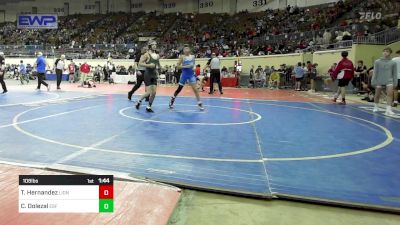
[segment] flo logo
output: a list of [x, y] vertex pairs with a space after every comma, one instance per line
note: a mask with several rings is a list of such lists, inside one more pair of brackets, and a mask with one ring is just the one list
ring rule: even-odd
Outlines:
[[29, 14], [25, 15], [18, 15], [18, 19], [17, 24], [19, 29], [57, 29], [58, 27], [58, 19], [57, 15], [47, 14]]
[[363, 20], [369, 20], [367, 21], [376, 20], [380, 20], [382, 17], [382, 13], [380, 12], [360, 12], [360, 19]]

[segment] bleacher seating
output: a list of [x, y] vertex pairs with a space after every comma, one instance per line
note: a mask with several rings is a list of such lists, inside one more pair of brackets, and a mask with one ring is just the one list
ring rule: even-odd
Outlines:
[[[388, 29], [397, 25], [400, 9], [400, 2], [387, 0], [349, 0], [325, 5], [306, 8], [289, 7], [281, 10], [269, 10], [262, 12], [241, 12], [234, 15], [222, 14], [160, 14], [155, 12], [151, 13], [122, 13], [86, 15], [73, 15], [60, 18], [59, 28], [55, 30], [17, 30], [15, 23], [8, 23], [0, 24], [0, 45], [31, 45], [40, 46], [29, 49], [45, 48], [53, 45], [58, 51], [80, 54], [84, 57], [107, 57], [111, 54], [118, 58], [130, 57], [129, 52], [136, 51], [141, 37], [154, 37], [160, 42], [160, 53], [165, 58], [175, 58], [184, 43], [190, 44], [194, 47], [197, 57], [207, 57], [213, 52], [224, 56], [247, 55], [279, 54], [300, 51], [314, 51], [320, 49], [351, 45], [352, 40], [379, 32]], [[372, 10], [383, 13], [382, 19], [377, 20], [361, 20], [359, 12]], [[19, 48], [3, 47], [9, 54], [14, 53], [10, 50]], [[342, 43], [342, 41], [350, 41], [349, 43]]]

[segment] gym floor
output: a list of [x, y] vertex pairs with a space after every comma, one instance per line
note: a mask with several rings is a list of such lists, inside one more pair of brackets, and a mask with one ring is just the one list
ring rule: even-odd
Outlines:
[[[127, 174], [131, 177], [154, 180], [184, 187], [266, 198], [287, 197], [346, 205], [367, 207], [400, 212], [400, 177], [398, 173], [400, 163], [400, 116], [387, 117], [381, 112], [373, 114], [371, 106], [352, 102], [346, 106], [332, 104], [325, 96], [311, 95], [286, 90], [246, 89], [226, 89], [223, 96], [202, 94], [206, 110], [202, 112], [198, 111], [190, 88], [184, 89], [173, 111], [167, 108], [169, 97], [176, 87], [160, 86], [153, 108], [156, 112], [150, 115], [144, 111], [144, 106], [138, 112], [133, 107], [134, 103], [127, 100], [126, 93], [132, 86], [102, 84], [93, 89], [77, 88], [76, 84], [63, 83], [63, 91], [34, 91], [34, 86], [10, 85], [10, 92], [0, 98], [0, 136], [1, 149], [0, 160], [4, 163], [8, 163], [74, 172], [87, 169]], [[249, 200], [242, 205], [260, 203], [264, 207], [282, 204], [282, 201]], [[287, 207], [317, 207], [302, 203], [285, 203]], [[215, 195], [227, 202], [240, 198], [222, 195]], [[201, 200], [213, 194], [193, 192]], [[190, 191], [185, 191], [178, 209], [186, 195]], [[174, 221], [172, 217], [170, 223], [183, 224]], [[177, 209], [174, 216], [181, 216]]]

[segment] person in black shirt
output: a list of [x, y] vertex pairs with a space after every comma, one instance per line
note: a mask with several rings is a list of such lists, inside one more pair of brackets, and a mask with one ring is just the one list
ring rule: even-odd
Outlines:
[[214, 83], [217, 83], [221, 96], [223, 93], [221, 81], [220, 75], [221, 77], [220, 70], [220, 60], [217, 56], [216, 53], [212, 53], [212, 57], [211, 58], [206, 65], [206, 68], [210, 68], [210, 90], [209, 94], [213, 94], [214, 92]]
[[249, 81], [249, 88], [251, 85], [254, 89], [255, 87], [255, 76], [254, 65], [252, 65], [250, 70]]
[[362, 91], [365, 92], [365, 95], [363, 99], [361, 99], [370, 102], [374, 102], [374, 96], [375, 88], [371, 85], [371, 81], [373, 73], [374, 68], [373, 66], [367, 70], [366, 73], [366, 78], [363, 80], [361, 80]]
[[5, 71], [6, 73], [5, 66], [5, 62], [4, 53], [2, 52], [0, 52], [0, 83], [2, 87], [3, 91], [2, 93], [4, 94], [8, 92], [7, 89], [6, 85], [4, 81]]
[[362, 60], [361, 59], [358, 63], [357, 67], [355, 69], [355, 75], [352, 81], [352, 84], [354, 88], [354, 91], [358, 91], [362, 85], [362, 82], [366, 82], [367, 80], [367, 67], [364, 65]]

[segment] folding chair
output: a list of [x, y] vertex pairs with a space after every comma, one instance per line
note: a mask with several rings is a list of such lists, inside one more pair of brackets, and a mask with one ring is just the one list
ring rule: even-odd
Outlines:
[[166, 84], [167, 83], [166, 79], [166, 75], [164, 74], [160, 74], [158, 79], [158, 83], [161, 84]]

